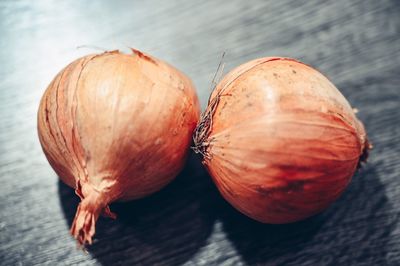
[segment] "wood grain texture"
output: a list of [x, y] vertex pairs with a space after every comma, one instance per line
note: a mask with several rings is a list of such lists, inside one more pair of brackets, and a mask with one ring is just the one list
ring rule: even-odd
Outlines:
[[[162, 1], [0, 1], [0, 178], [0, 265], [279, 265], [400, 265], [400, 162], [400, 14], [400, 4], [397, 0], [319, 1]], [[192, 78], [204, 107], [210, 92], [208, 88], [222, 52], [226, 51], [226, 70], [257, 57], [280, 55], [297, 58], [319, 69], [331, 79], [354, 107], [360, 110], [359, 117], [364, 123], [374, 146], [368, 164], [355, 176], [343, 196], [324, 212], [305, 221], [288, 225], [263, 225], [246, 218], [227, 204], [220, 196], [197, 158], [191, 157], [185, 169], [174, 182], [162, 191], [142, 200], [110, 206], [119, 216], [119, 220], [100, 219], [97, 225], [96, 241], [89, 249], [87, 254], [77, 249], [69, 231], [78, 200], [71, 189], [60, 183], [41, 151], [36, 131], [36, 114], [40, 98], [49, 82], [63, 66], [80, 56], [91, 53], [93, 49], [75, 49], [80, 45], [93, 45], [109, 49], [132, 47], [141, 49], [174, 65]]]

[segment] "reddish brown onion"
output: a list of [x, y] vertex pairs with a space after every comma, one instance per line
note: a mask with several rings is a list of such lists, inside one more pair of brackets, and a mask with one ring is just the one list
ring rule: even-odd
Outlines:
[[203, 155], [203, 161], [222, 195], [237, 209], [248, 216], [261, 222], [270, 223], [287, 223], [297, 221], [318, 213], [338, 198], [348, 184], [358, 165], [361, 157], [366, 154], [369, 146], [363, 125], [356, 117], [348, 102], [329, 80], [310, 66], [289, 58], [262, 58], [248, 62], [238, 67], [225, 76], [212, 93], [207, 109], [202, 115], [194, 135], [195, 151]]
[[109, 203], [118, 200], [128, 200], [140, 198], [159, 190], [172, 180], [183, 167], [191, 140], [191, 136], [199, 118], [199, 105], [195, 90], [190, 80], [182, 73], [162, 61], [134, 49], [132, 55], [123, 54], [117, 51], [85, 56], [71, 63], [58, 74], [46, 90], [41, 101], [38, 114], [38, 129], [40, 141], [47, 159], [56, 172], [65, 183], [74, 188], [81, 199], [72, 227], [71, 232], [81, 244], [90, 243], [95, 232], [95, 223], [100, 213], [111, 217], [115, 216], [108, 207]]

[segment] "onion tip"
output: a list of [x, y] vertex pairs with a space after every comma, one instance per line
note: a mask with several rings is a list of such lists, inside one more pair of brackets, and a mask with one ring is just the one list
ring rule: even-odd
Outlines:
[[92, 244], [92, 239], [95, 232], [95, 225], [100, 213], [104, 216], [116, 219], [116, 215], [111, 211], [108, 205], [101, 193], [94, 192], [85, 197], [78, 206], [76, 214], [70, 231], [72, 236], [76, 238], [79, 245]]

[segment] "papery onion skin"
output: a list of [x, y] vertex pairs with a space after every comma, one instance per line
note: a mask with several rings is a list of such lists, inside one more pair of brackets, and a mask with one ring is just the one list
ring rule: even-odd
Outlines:
[[38, 130], [40, 142], [48, 160], [63, 182], [76, 189], [76, 193], [81, 199], [72, 227], [71, 232], [81, 244], [91, 243], [95, 230], [95, 223], [100, 213], [111, 217], [115, 217], [108, 207], [109, 203], [118, 200], [124, 201], [143, 197], [159, 190], [171, 181], [183, 167], [191, 141], [191, 137], [199, 117], [199, 105], [195, 90], [190, 80], [181, 72], [164, 62], [132, 48], [132, 55], [112, 51], [83, 57], [71, 63], [56, 76], [43, 95], [38, 112]]
[[260, 222], [276, 224], [295, 222], [311, 216], [323, 210], [339, 197], [350, 181], [362, 157], [366, 155], [370, 146], [362, 123], [358, 120], [346, 99], [328, 79], [312, 67], [290, 58], [268, 57], [254, 60], [240, 66], [228, 73], [216, 87], [211, 95], [207, 109], [202, 115], [194, 135], [194, 150], [203, 155], [203, 162], [224, 198], [242, 213]]

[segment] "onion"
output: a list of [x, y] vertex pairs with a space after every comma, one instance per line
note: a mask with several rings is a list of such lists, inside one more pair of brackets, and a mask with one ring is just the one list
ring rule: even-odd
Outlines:
[[100, 213], [110, 217], [115, 217], [108, 207], [111, 202], [119, 200], [124, 201], [140, 198], [159, 190], [172, 180], [183, 167], [191, 141], [191, 137], [199, 117], [199, 103], [192, 83], [184, 74], [160, 60], [133, 49], [133, 54], [129, 55], [114, 51], [83, 57], [71, 63], [58, 74], [48, 87], [42, 98], [38, 113], [38, 129], [41, 145], [48, 160], [63, 182], [76, 189], [76, 193], [81, 198], [71, 230], [72, 235], [82, 244], [91, 243], [95, 230], [95, 223]]
[[321, 211], [338, 198], [348, 184], [358, 165], [361, 158], [366, 155], [369, 145], [363, 125], [356, 117], [348, 102], [332, 83], [320, 73], [309, 66], [290, 58], [274, 58], [268, 57], [251, 61], [238, 67], [226, 75], [213, 91], [207, 109], [202, 115], [194, 135], [194, 151], [203, 155], [203, 161], [223, 197], [242, 213], [256, 220], [266, 223], [287, 223], [304, 219]]

